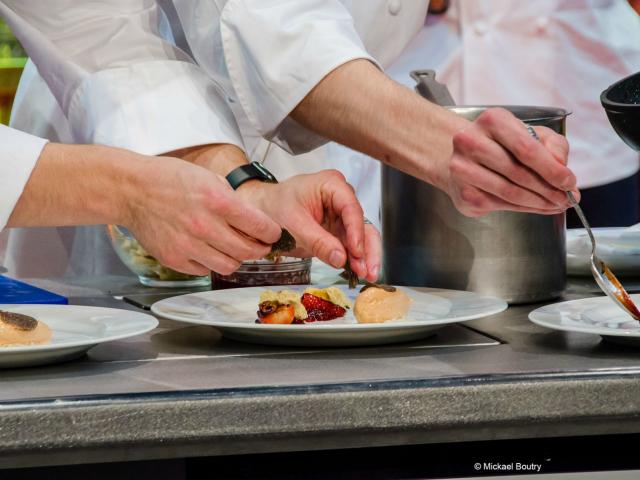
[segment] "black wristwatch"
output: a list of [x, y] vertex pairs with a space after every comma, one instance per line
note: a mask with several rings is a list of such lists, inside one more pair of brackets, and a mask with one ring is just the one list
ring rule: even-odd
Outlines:
[[235, 190], [246, 181], [254, 179], [269, 183], [278, 183], [278, 182], [274, 175], [270, 172], [259, 162], [252, 162], [252, 163], [240, 166], [229, 173], [226, 177], [226, 179], [233, 189]]

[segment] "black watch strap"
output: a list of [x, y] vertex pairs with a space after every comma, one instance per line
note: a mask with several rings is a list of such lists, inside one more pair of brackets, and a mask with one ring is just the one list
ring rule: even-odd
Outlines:
[[233, 189], [235, 190], [246, 181], [254, 179], [269, 183], [278, 183], [274, 175], [270, 172], [259, 162], [254, 162], [240, 166], [229, 173], [226, 177], [226, 179]]

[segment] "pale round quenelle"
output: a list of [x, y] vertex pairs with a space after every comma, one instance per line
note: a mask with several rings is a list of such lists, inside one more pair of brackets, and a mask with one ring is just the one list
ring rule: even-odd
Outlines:
[[[42, 333], [46, 333], [46, 327], [51, 330], [50, 340], [43, 343], [25, 343], [0, 346], [0, 368], [10, 368], [39, 365], [70, 360], [78, 357], [97, 344], [123, 339], [142, 334], [154, 329], [158, 324], [157, 319], [150, 315], [132, 310], [78, 305], [16, 304], [0, 304], [0, 311], [18, 314], [37, 320], [39, 325], [44, 325]], [[5, 336], [5, 341], [10, 337]]]
[[5, 311], [0, 311], [0, 347], [23, 345], [32, 345], [45, 344], [50, 342], [52, 335], [50, 328], [44, 323], [30, 316], [18, 313]]
[[405, 319], [412, 304], [412, 300], [407, 294], [400, 290], [396, 289], [392, 290], [383, 288], [371, 287], [362, 290], [360, 294], [356, 297], [354, 308], [354, 315], [359, 323], [381, 323], [389, 321]]

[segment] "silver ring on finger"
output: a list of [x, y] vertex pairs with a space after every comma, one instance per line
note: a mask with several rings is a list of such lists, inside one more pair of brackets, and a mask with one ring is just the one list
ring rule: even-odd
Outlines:
[[526, 124], [526, 128], [528, 132], [534, 139], [539, 140], [541, 140], [540, 139], [537, 133], [533, 127], [529, 124]]

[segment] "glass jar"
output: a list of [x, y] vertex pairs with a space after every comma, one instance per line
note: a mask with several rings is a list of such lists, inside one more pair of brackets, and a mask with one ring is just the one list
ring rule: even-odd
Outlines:
[[146, 251], [126, 228], [116, 225], [107, 225], [107, 231], [113, 247], [121, 261], [137, 276], [142, 285], [157, 287], [174, 287], [209, 286], [211, 281], [209, 276], [197, 276], [181, 273], [164, 266]]
[[310, 284], [311, 278], [311, 258], [282, 257], [276, 262], [265, 260], [260, 260], [243, 262], [238, 270], [230, 275], [222, 275], [212, 272], [211, 280], [213, 290], [232, 288], [262, 286], [287, 285], [303, 285]]

